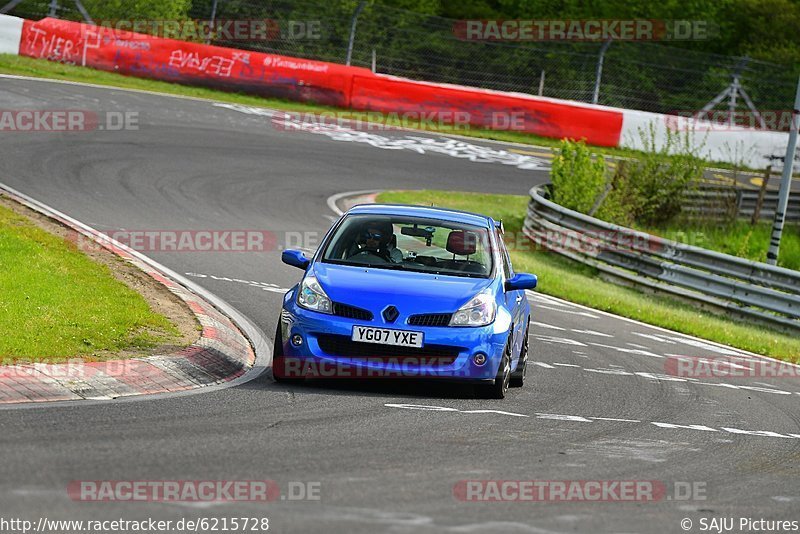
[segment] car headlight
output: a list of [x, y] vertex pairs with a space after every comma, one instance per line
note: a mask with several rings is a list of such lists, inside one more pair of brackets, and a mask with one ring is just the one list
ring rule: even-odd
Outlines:
[[477, 295], [454, 313], [449, 324], [451, 326], [484, 326], [493, 322], [495, 318], [497, 309], [494, 297], [490, 291], [484, 291]]
[[332, 313], [332, 305], [331, 301], [318, 282], [315, 276], [307, 274], [301, 282], [297, 297], [297, 304], [304, 308], [315, 311], [328, 314]]

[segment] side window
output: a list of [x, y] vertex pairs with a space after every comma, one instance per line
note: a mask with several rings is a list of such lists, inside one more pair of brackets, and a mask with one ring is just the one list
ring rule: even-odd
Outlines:
[[507, 250], [504, 243], [502, 234], [497, 230], [496, 236], [500, 253], [502, 260], [504, 275], [506, 279], [512, 278], [512, 273], [510, 261]]

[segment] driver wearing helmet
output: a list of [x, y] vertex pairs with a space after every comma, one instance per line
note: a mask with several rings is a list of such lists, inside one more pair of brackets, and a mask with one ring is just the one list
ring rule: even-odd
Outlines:
[[387, 221], [371, 221], [365, 225], [363, 232], [359, 236], [357, 246], [349, 256], [365, 252], [368, 252], [393, 263], [401, 263], [403, 259], [403, 253], [394, 245], [394, 237], [392, 224]]

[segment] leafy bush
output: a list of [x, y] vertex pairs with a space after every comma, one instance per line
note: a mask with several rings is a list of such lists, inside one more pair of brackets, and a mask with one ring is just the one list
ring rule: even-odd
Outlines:
[[597, 214], [601, 219], [624, 225], [635, 223], [648, 226], [665, 224], [673, 220], [681, 211], [684, 194], [699, 182], [704, 172], [703, 160], [698, 156], [703, 147], [696, 147], [691, 133], [682, 134], [666, 128], [664, 140], [658, 138], [654, 124], [639, 131], [643, 144], [643, 153], [639, 156], [619, 163], [612, 181], [612, 186]]
[[632, 226], [634, 223], [634, 216], [635, 210], [631, 208], [638, 203], [636, 195], [631, 186], [627, 169], [629, 162], [625, 160], [621, 160], [617, 164], [615, 172], [611, 178], [610, 189], [608, 193], [594, 216], [602, 220], [625, 226]]
[[606, 187], [606, 165], [602, 156], [592, 157], [591, 153], [583, 141], [572, 141], [564, 138], [552, 165], [551, 174], [554, 201], [563, 206], [582, 213], [589, 213]]

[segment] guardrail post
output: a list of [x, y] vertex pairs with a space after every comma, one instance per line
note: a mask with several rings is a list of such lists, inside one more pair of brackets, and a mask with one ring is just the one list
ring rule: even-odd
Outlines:
[[760, 217], [760, 214], [763, 206], [763, 202], [765, 194], [772, 171], [771, 165], [766, 167], [764, 176], [759, 192], [755, 208], [754, 209], [751, 220], [751, 225], [756, 225]]
[[767, 255], [767, 263], [771, 265], [776, 265], [778, 258], [780, 245], [788, 202], [798, 135], [798, 131], [800, 119], [800, 79], [798, 79], [798, 85], [792, 115], [792, 119], [788, 144], [784, 164], [778, 202], [775, 213], [771, 238], [769, 248]]

